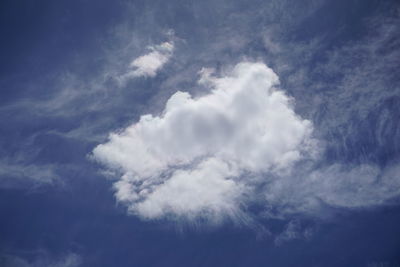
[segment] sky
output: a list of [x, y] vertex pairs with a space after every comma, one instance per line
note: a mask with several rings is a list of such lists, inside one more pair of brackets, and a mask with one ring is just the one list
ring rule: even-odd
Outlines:
[[357, 0], [263, 0], [171, 0], [61, 1], [3, 0], [0, 5], [0, 227], [0, 267], [205, 266], [253, 266], [400, 267], [400, 8], [399, 1]]

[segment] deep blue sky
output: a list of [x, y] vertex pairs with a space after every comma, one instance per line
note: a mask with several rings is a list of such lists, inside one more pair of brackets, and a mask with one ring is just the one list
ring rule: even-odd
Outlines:
[[[313, 122], [316, 137], [324, 141], [324, 148], [317, 165], [340, 164], [344, 166], [372, 165], [383, 172], [387, 167], [398, 166], [400, 155], [400, 8], [398, 1], [357, 0], [285, 1], [238, 0], [196, 1], [91, 1], [87, 0], [67, 1], [5, 1], [0, 4], [0, 216], [0, 266], [8, 267], [33, 266], [117, 266], [273, 266], [400, 266], [400, 193], [380, 204], [357, 208], [327, 207], [327, 216], [309, 216], [297, 214], [277, 219], [255, 215], [259, 227], [239, 226], [229, 220], [218, 225], [209, 225], [201, 221], [196, 224], [163, 219], [148, 221], [127, 213], [125, 206], [115, 201], [112, 179], [102, 173], [103, 168], [89, 157], [96, 145], [105, 142], [109, 133], [136, 122], [145, 113], [159, 114], [170, 96], [179, 90], [202, 96], [206, 90], [196, 83], [201, 67], [212, 67], [218, 71], [246, 59], [264, 62], [278, 74], [282, 87], [296, 101], [295, 112]], [[129, 62], [146, 52], [146, 46], [160, 44], [168, 39], [167, 30], [174, 30], [175, 49], [170, 61], [153, 77], [140, 77], [120, 86], [110, 76], [123, 72]], [[295, 236], [276, 242], [290, 224], [296, 225]], [[394, 179], [399, 183], [400, 173]], [[268, 229], [268, 234], [258, 228]]]

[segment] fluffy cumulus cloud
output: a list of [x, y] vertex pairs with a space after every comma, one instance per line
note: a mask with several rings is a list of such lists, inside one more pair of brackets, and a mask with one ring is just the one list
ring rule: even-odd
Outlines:
[[195, 220], [200, 218], [215, 222], [228, 218], [241, 222], [247, 222], [251, 217], [247, 211], [252, 207], [262, 207], [262, 214], [269, 218], [285, 218], [299, 214], [306, 216], [325, 216], [331, 207], [349, 209], [370, 207], [388, 203], [400, 195], [399, 163], [392, 163], [384, 167], [366, 163], [358, 165], [339, 163], [326, 164], [318, 156], [322, 150], [312, 135], [313, 127], [311, 122], [294, 113], [293, 100], [280, 88], [278, 76], [263, 63], [242, 62], [220, 77], [215, 76], [211, 69], [202, 69], [199, 83], [210, 89], [209, 93], [196, 98], [185, 92], [178, 91], [169, 98], [160, 115], [143, 115], [138, 122], [120, 131], [111, 134], [107, 142], [96, 147], [92, 156], [118, 177], [114, 185], [117, 200], [127, 205], [130, 212], [145, 219], [172, 218]]
[[117, 199], [126, 204], [131, 212], [145, 219], [152, 219], [166, 217], [182, 217], [192, 219], [200, 217], [212, 220], [219, 220], [226, 217], [245, 218], [244, 211], [247, 205], [255, 200], [261, 185], [265, 184], [267, 178], [288, 174], [295, 163], [314, 152], [314, 141], [311, 136], [313, 128], [311, 121], [303, 119], [294, 112], [292, 100], [280, 89], [278, 76], [263, 63], [242, 62], [234, 67], [232, 71], [220, 77], [213, 76], [211, 70], [202, 70], [200, 83], [211, 88], [210, 93], [194, 99], [189, 93], [179, 91], [170, 97], [163, 111], [159, 116], [143, 115], [138, 122], [119, 132], [110, 134], [108, 142], [98, 145], [93, 152], [94, 158], [121, 175], [114, 185]]
[[131, 62], [129, 67], [130, 69], [128, 72], [118, 77], [118, 80], [122, 83], [124, 83], [130, 79], [137, 77], [152, 77], [156, 76], [157, 72], [167, 63], [172, 55], [174, 48], [174, 44], [171, 40], [157, 45], [147, 47], [150, 51], [146, 54], [135, 59]]

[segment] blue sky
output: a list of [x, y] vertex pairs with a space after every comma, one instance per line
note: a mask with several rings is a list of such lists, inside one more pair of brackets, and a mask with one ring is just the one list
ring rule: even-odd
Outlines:
[[2, 37], [0, 54], [0, 267], [149, 266], [400, 266], [400, 163], [400, 60], [400, 7], [397, 1], [275, 1], [243, 0], [193, 1], [2, 1], [0, 11], [0, 33]]

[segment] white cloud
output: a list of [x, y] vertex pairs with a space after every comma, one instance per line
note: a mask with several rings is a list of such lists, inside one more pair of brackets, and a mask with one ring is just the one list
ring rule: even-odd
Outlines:
[[110, 135], [108, 142], [98, 145], [93, 152], [93, 157], [119, 176], [114, 185], [117, 200], [127, 205], [130, 212], [145, 219], [170, 218], [182, 218], [193, 220], [200, 217], [215, 223], [227, 218], [237, 221], [247, 221], [251, 216], [246, 211], [249, 205], [257, 204], [263, 207], [264, 215], [270, 218], [283, 218], [299, 214], [306, 216], [324, 216], [332, 207], [349, 209], [370, 207], [388, 203], [400, 194], [399, 164], [393, 164], [384, 168], [370, 164], [353, 165], [336, 163], [328, 165], [315, 158], [318, 154], [317, 141], [312, 138], [313, 125], [310, 121], [303, 119], [294, 112], [291, 99], [279, 87], [279, 79], [273, 71], [262, 63], [243, 62], [235, 66], [232, 71], [220, 77], [215, 77], [210, 69], [201, 70], [199, 83], [212, 89], [210, 93], [196, 99], [186, 92], [178, 91], [169, 98], [163, 111], [159, 116], [143, 115], [137, 123]]
[[126, 73], [118, 77], [119, 82], [123, 84], [130, 79], [137, 77], [152, 77], [156, 76], [157, 72], [167, 63], [172, 55], [174, 48], [174, 43], [171, 41], [165, 42], [158, 45], [148, 47], [150, 52], [133, 60], [130, 64], [130, 70]]
[[115, 183], [116, 195], [118, 200], [127, 204], [131, 212], [144, 218], [151, 219], [172, 216], [191, 218], [203, 217], [212, 220], [219, 220], [226, 216], [238, 218], [242, 217], [244, 207], [255, 198], [256, 187], [265, 182], [262, 173], [278, 174], [290, 169], [292, 165], [306, 154], [313, 152], [312, 125], [310, 121], [302, 119], [293, 111], [291, 99], [279, 88], [279, 79], [273, 71], [262, 63], [243, 62], [239, 64], [228, 74], [220, 78], [214, 77], [207, 71], [200, 80], [205, 85], [212, 86], [212, 91], [207, 95], [194, 99], [187, 93], [178, 91], [169, 99], [163, 112], [160, 116], [145, 115], [136, 123], [120, 132], [111, 134], [108, 142], [97, 146], [93, 152], [94, 157], [111, 169], [122, 172], [122, 177]]

